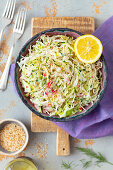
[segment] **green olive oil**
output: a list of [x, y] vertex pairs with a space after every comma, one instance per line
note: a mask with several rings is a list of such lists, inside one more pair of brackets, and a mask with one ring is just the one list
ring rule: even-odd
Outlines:
[[36, 168], [36, 167], [32, 161], [26, 158], [18, 158], [10, 162], [6, 168], [4, 169], [7, 170], [38, 170], [38, 168]]

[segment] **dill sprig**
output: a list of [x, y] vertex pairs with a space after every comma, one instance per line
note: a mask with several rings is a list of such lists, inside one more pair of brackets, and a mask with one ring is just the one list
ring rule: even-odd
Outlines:
[[88, 148], [84, 148], [76, 147], [76, 149], [82, 152], [86, 155], [91, 158], [94, 158], [98, 160], [95, 162], [100, 163], [107, 163], [111, 165], [113, 165], [113, 163], [112, 163], [108, 161], [107, 160], [100, 152], [97, 153], [93, 151], [93, 150]]
[[[86, 169], [87, 168], [91, 166], [92, 164], [92, 159], [96, 159], [95, 161], [95, 165], [99, 167], [100, 167], [100, 164], [103, 163], [107, 163], [111, 165], [113, 165], [113, 163], [112, 163], [108, 161], [107, 160], [100, 152], [97, 152], [97, 153], [91, 149], [87, 148], [74, 147], [76, 148], [76, 149], [80, 151], [86, 155], [90, 158], [91, 158], [91, 160], [88, 160], [84, 159], [78, 160], [82, 163], [82, 167]], [[73, 170], [72, 169], [72, 165], [73, 166], [72, 162], [68, 163], [70, 162], [67, 163], [63, 161], [62, 162], [61, 167], [65, 169]], [[74, 168], [77, 166], [79, 165], [74, 165]]]
[[85, 168], [85, 169], [91, 166], [92, 161], [89, 160], [89, 161], [84, 162], [83, 164], [83, 168]]
[[80, 161], [82, 164], [83, 168], [85, 168], [85, 169], [91, 166], [92, 161], [91, 160], [87, 161], [84, 159], [80, 160]]
[[71, 170], [72, 168], [72, 162], [65, 163], [67, 162], [62, 161], [61, 167], [65, 168], [66, 169], [70, 169]]

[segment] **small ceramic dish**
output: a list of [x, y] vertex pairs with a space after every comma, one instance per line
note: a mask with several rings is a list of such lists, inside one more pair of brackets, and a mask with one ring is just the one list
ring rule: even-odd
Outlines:
[[102, 98], [104, 94], [107, 84], [107, 67], [104, 58], [103, 54], [101, 57], [102, 65], [103, 63], [102, 70], [102, 86], [99, 92], [98, 97], [94, 103], [93, 104], [89, 104], [86, 110], [80, 113], [72, 115], [67, 117], [61, 118], [58, 116], [50, 116], [47, 114], [40, 113], [31, 102], [29, 97], [26, 97], [24, 90], [22, 87], [20, 80], [21, 72], [19, 71], [19, 67], [18, 63], [20, 60], [22, 56], [26, 56], [28, 54], [30, 47], [31, 47], [35, 44], [38, 39], [40, 39], [40, 36], [45, 34], [46, 35], [50, 36], [59, 35], [64, 35], [69, 36], [74, 38], [72, 39], [75, 39], [83, 34], [75, 30], [67, 28], [55, 28], [47, 30], [46, 30], [42, 32], [37, 34], [27, 41], [26, 43], [21, 50], [18, 57], [17, 56], [15, 71], [15, 85], [18, 93], [24, 104], [33, 112], [37, 115], [45, 119], [57, 122], [62, 122], [74, 120], [82, 117], [86, 115], [92, 111], [93, 110], [94, 110], [97, 105], [98, 105]]
[[0, 144], [0, 154], [13, 156], [18, 154], [22, 152], [26, 147], [28, 143], [29, 137], [28, 131], [25, 125], [21, 122], [17, 120], [13, 119], [6, 119], [1, 121], [0, 122], [0, 130], [6, 125], [12, 123], [14, 123], [20, 126], [25, 133], [25, 142], [23, 146], [22, 145], [21, 149], [18, 150], [13, 152], [8, 151], [3, 148], [2, 147]]
[[32, 170], [38, 170], [38, 166], [37, 166], [35, 162], [34, 164], [34, 162], [31, 158], [27, 157], [19, 157], [9, 162], [5, 169], [6, 170], [12, 170], [12, 169], [14, 166], [16, 170], [17, 169], [18, 170], [19, 167], [19, 170], [21, 169], [23, 169], [23, 167], [27, 167], [27, 169]]

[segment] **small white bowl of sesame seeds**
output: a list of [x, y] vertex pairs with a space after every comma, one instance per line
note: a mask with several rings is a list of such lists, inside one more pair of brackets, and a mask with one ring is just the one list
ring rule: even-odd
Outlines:
[[15, 119], [7, 119], [0, 121], [0, 154], [7, 155], [14, 155], [18, 154], [23, 151], [26, 147], [28, 143], [29, 137], [28, 131], [25, 125], [21, 122]]

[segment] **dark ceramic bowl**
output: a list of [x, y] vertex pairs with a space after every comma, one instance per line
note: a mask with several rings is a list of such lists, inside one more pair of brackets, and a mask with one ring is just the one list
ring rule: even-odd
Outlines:
[[70, 36], [74, 38], [75, 40], [78, 36], [82, 35], [81, 33], [75, 30], [70, 29], [66, 28], [52, 28], [54, 29], [50, 29], [37, 34], [34, 36], [29, 40], [26, 43], [21, 50], [18, 57], [17, 56], [15, 71], [15, 83], [17, 91], [24, 104], [33, 112], [37, 115], [43, 118], [48, 120], [61, 122], [73, 120], [80, 118], [86, 115], [92, 111], [99, 103], [102, 98], [105, 91], [106, 86], [107, 82], [107, 70], [105, 62], [103, 55], [102, 54], [101, 59], [103, 64], [102, 71], [102, 78], [103, 76], [102, 84], [102, 88], [101, 88], [97, 99], [94, 103], [89, 105], [86, 110], [87, 111], [81, 112], [81, 113], [70, 116], [69, 117], [61, 118], [58, 116], [50, 116], [46, 114], [43, 114], [36, 110], [36, 109], [30, 101], [30, 99], [29, 98], [25, 96], [25, 93], [19, 80], [20, 76], [19, 66], [18, 66], [17, 62], [19, 62], [21, 58], [21, 56], [26, 56], [24, 55], [28, 54], [28, 48], [29, 50], [30, 46], [33, 46], [43, 33], [44, 34], [51, 36], [60, 34]]

